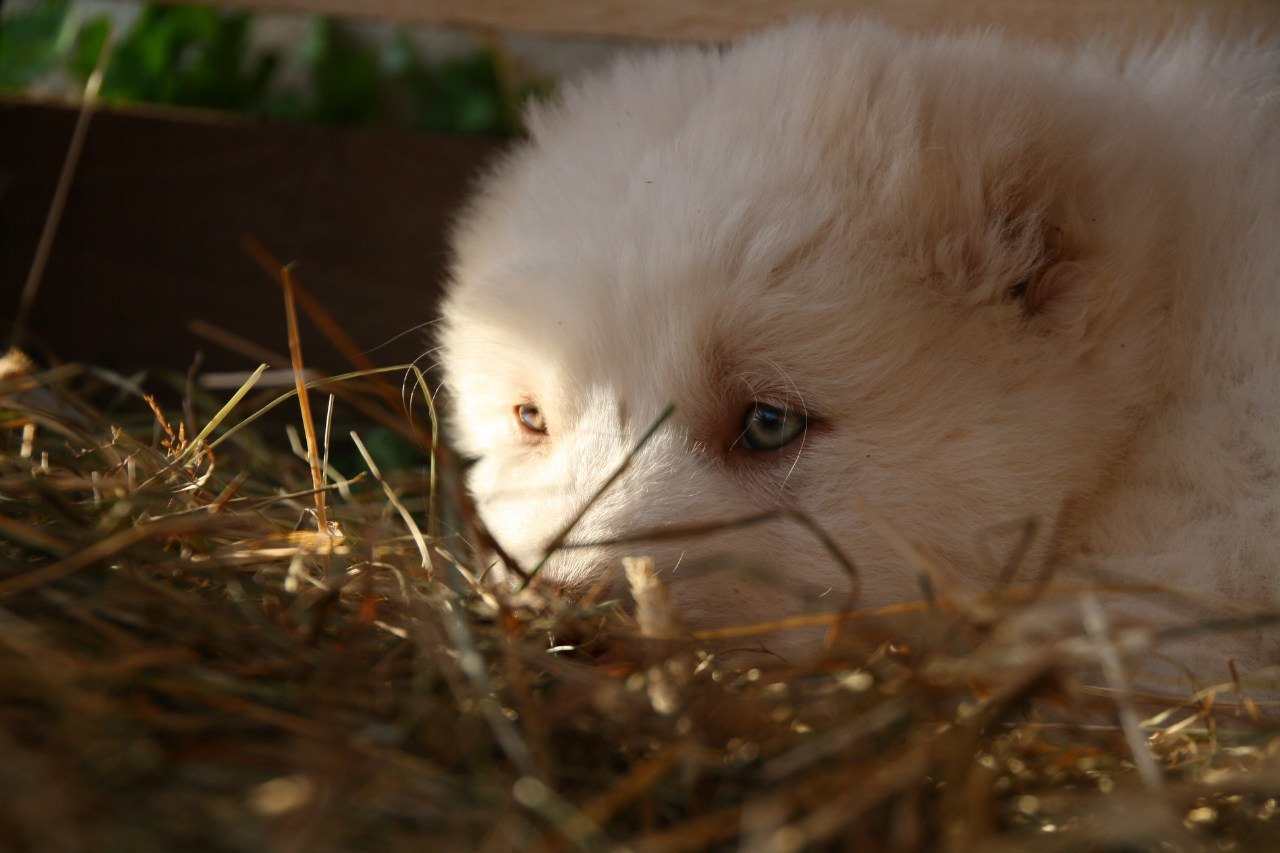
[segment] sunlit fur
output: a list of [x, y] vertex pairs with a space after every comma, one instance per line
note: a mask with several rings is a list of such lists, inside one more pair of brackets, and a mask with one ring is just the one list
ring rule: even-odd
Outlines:
[[[1165, 584], [1242, 603], [1235, 610], [1199, 601], [1191, 610], [1124, 603], [1112, 616], [1170, 620], [1280, 606], [1280, 291], [1280, 63], [1266, 45], [1226, 46], [1198, 30], [1143, 48], [1081, 47], [1070, 52], [1006, 41], [993, 34], [915, 37], [869, 22], [800, 21], [724, 49], [671, 48], [564, 87], [556, 103], [531, 111], [531, 137], [489, 174], [455, 232], [456, 257], [440, 335], [454, 442], [477, 461], [469, 482], [494, 537], [526, 568], [624, 458], [668, 402], [677, 407], [625, 473], [586, 514], [568, 541], [596, 542], [651, 529], [739, 518], [780, 506], [800, 509], [828, 532], [860, 569], [859, 607], [920, 598], [919, 573], [854, 511], [858, 495], [908, 540], [929, 545], [964, 590], [991, 590], [1000, 570], [979, 542], [1003, 556], [1013, 544], [992, 529], [1033, 516], [1042, 529], [1016, 580], [1029, 578], [1053, 552], [1059, 579], [1104, 577]], [[620, 555], [651, 553], [688, 621], [700, 625], [742, 623], [848, 605], [851, 578], [805, 526], [781, 518], [755, 527], [642, 545], [565, 549], [549, 561], [541, 580], [576, 590], [621, 578]], [[1275, 629], [1199, 638], [1180, 653], [1202, 682], [1225, 678], [1228, 653], [1244, 667], [1277, 661]], [[734, 440], [753, 400], [800, 409], [814, 420], [807, 434], [774, 454], [749, 452]], [[532, 400], [546, 419], [546, 437], [522, 431], [514, 408]], [[802, 654], [813, 636], [765, 636], [763, 646], [784, 656]]]

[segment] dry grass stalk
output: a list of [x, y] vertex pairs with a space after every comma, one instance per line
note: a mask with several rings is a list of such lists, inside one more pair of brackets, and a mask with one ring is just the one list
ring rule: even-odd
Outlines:
[[112, 46], [111, 34], [109, 30], [101, 46], [93, 68], [86, 81], [77, 118], [55, 189], [19, 301], [10, 332], [10, 349], [14, 350], [24, 345], [24, 334], [34, 305], [79, 163], [100, 92]]
[[[304, 365], [296, 313], [294, 288], [290, 267], [281, 268], [281, 280], [284, 298], [290, 356], [306, 444], [306, 458], [309, 465], [314, 495], [316, 528], [321, 537], [335, 536], [340, 541], [342, 537], [338, 527], [330, 524], [326, 510], [326, 479], [318, 449], [319, 445], [304, 373]], [[324, 557], [324, 578], [329, 578], [329, 547], [321, 550]], [[327, 457], [328, 447], [324, 450]]]

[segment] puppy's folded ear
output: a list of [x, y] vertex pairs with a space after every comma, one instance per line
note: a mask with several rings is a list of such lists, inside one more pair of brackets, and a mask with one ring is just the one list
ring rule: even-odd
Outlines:
[[[1075, 259], [1061, 228], [1035, 216], [1025, 227], [1030, 231], [1025, 235], [995, 236], [998, 251], [1004, 253], [1006, 260], [1023, 269], [1016, 273], [998, 268], [987, 270], [969, 269], [970, 284], [975, 290], [988, 290], [987, 300], [1006, 300], [1016, 302], [1025, 318], [1038, 318], [1042, 326], [1058, 331], [1079, 332], [1086, 322], [1088, 311], [1088, 275], [1085, 266]], [[1006, 285], [1013, 278], [1014, 284]]]
[[1038, 146], [1026, 146], [1014, 156], [946, 156], [937, 150], [924, 172], [929, 198], [923, 249], [928, 257], [926, 279], [939, 287], [948, 299], [968, 306], [1015, 306], [1022, 320], [1044, 331], [1081, 335], [1089, 317], [1091, 298], [1090, 276], [1084, 253], [1085, 236], [1077, 206], [1083, 181], [1078, 165], [1063, 157], [1036, 158]]
[[1082, 331], [1087, 318], [1088, 300], [1088, 286], [1086, 269], [1082, 264], [1074, 261], [1060, 259], [1047, 262], [1027, 280], [1025, 288], [1020, 291], [1021, 282], [1011, 290], [1011, 295], [1020, 300], [1024, 314], [1030, 317], [1040, 317], [1049, 328], [1077, 333]]

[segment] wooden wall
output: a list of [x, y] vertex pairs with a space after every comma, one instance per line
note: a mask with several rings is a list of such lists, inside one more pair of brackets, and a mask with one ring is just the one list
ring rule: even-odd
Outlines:
[[[286, 351], [280, 289], [242, 250], [242, 237], [252, 234], [283, 262], [295, 261], [297, 278], [339, 318], [361, 346], [373, 347], [432, 317], [444, 259], [447, 224], [477, 170], [501, 145], [484, 139], [435, 137], [408, 133], [194, 119], [192, 115], [103, 112], [95, 117], [30, 324], [36, 339], [48, 353], [125, 370], [156, 367], [186, 368], [198, 346], [213, 368], [243, 367], [248, 361], [192, 337], [188, 328], [194, 319], [216, 324], [278, 351]], [[76, 118], [71, 109], [0, 103], [0, 318], [6, 326], [17, 300]], [[384, 364], [411, 359], [423, 352], [425, 332], [403, 336], [378, 354]], [[312, 337], [307, 359], [318, 366], [343, 367], [344, 363]]]

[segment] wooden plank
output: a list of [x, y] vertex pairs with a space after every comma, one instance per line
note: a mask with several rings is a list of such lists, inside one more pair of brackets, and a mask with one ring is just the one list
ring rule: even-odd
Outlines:
[[[477, 169], [505, 143], [381, 130], [350, 130], [107, 111], [95, 117], [31, 321], [34, 354], [92, 362], [124, 371], [161, 367], [185, 369], [199, 348], [212, 369], [243, 368], [248, 361], [191, 335], [192, 320], [211, 322], [277, 351], [287, 351], [281, 291], [242, 250], [241, 237], [252, 234], [283, 261], [297, 261], [296, 277], [341, 320], [360, 346], [372, 348], [433, 319], [445, 257], [447, 226]], [[11, 318], [69, 138], [75, 112], [57, 108], [0, 102], [0, 324]], [[381, 363], [396, 363], [420, 356], [428, 344], [425, 330], [411, 331], [376, 354]], [[308, 362], [329, 370], [346, 363], [313, 332], [304, 338]]]
[[1275, 29], [1280, 18], [1280, 5], [1273, 0], [1008, 0], [536, 0], [288, 0], [168, 0], [264, 11], [315, 14], [550, 35], [720, 41], [798, 14], [839, 15], [869, 14], [908, 29], [927, 30], [995, 26], [1050, 40], [1071, 40], [1089, 32], [1108, 31], [1118, 28], [1158, 29], [1177, 18], [1204, 16], [1231, 21], [1247, 29]]

